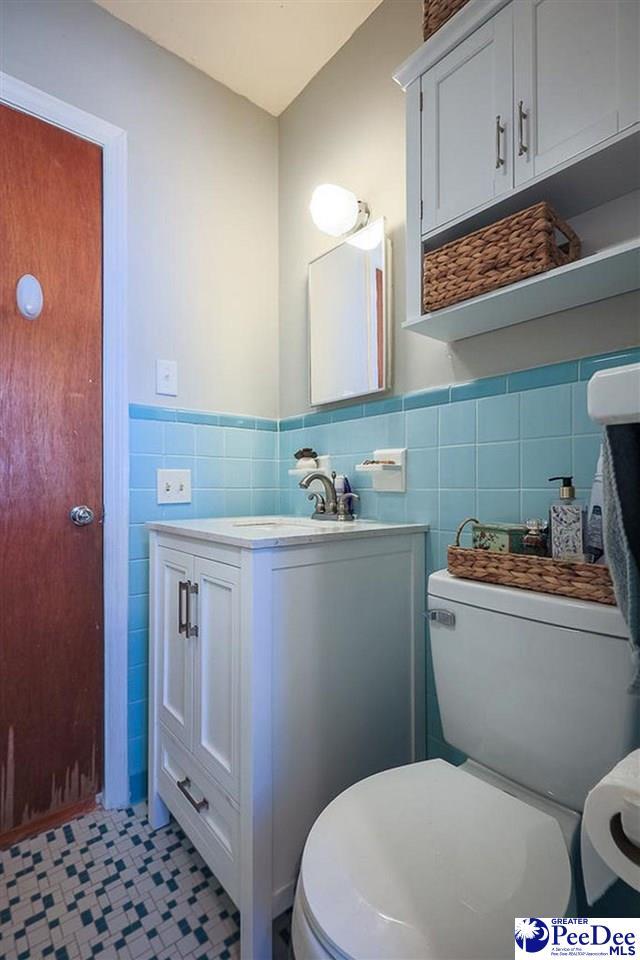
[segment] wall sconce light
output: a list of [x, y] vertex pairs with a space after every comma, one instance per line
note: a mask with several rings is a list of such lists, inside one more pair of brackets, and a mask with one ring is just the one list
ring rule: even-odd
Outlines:
[[322, 184], [314, 189], [309, 208], [314, 224], [323, 232], [335, 237], [343, 236], [367, 224], [369, 217], [369, 209], [366, 203], [359, 200], [354, 193], [342, 187], [331, 184]]

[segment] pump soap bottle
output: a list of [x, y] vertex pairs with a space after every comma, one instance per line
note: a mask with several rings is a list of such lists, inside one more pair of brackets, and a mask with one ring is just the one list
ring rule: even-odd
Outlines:
[[558, 500], [552, 502], [549, 515], [550, 544], [552, 557], [557, 560], [584, 561], [586, 510], [585, 505], [580, 501], [576, 499], [573, 478], [569, 476], [548, 478], [550, 481], [561, 480], [561, 485]]

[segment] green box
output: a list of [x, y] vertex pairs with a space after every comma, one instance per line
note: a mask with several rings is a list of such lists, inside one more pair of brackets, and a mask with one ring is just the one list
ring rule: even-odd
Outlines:
[[525, 554], [523, 540], [528, 528], [523, 524], [489, 523], [473, 523], [472, 528], [472, 543], [474, 548], [500, 553], [510, 553]]

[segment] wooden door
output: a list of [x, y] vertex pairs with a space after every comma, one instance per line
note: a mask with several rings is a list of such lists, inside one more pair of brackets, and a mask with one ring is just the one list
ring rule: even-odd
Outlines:
[[639, 120], [639, 2], [632, 0], [517, 0], [514, 13], [515, 97], [514, 126], [522, 129], [522, 142], [517, 131], [515, 157], [516, 183], [522, 183], [598, 144]]
[[164, 547], [158, 547], [155, 569], [153, 591], [153, 642], [158, 644], [159, 668], [159, 717], [165, 726], [187, 749], [191, 750], [192, 739], [193, 691], [193, 638], [186, 635], [189, 631], [186, 612], [187, 604], [187, 591], [193, 578], [193, 557], [188, 554]]
[[513, 185], [512, 131], [512, 11], [509, 5], [423, 75], [422, 148], [423, 233], [468, 212], [510, 189]]
[[[93, 802], [102, 784], [103, 736], [102, 445], [102, 156], [100, 147], [0, 104], [0, 843], [10, 842]], [[45, 303], [38, 319], [25, 319], [16, 306], [16, 283], [23, 274], [33, 274], [41, 283]], [[85, 503], [96, 515], [91, 524], [79, 527], [70, 521], [69, 509]]]
[[195, 558], [194, 580], [198, 587], [198, 635], [195, 641], [194, 676], [195, 700], [193, 752], [204, 768], [237, 800], [239, 793], [239, 666], [240, 644], [239, 587], [239, 569], [209, 560]]

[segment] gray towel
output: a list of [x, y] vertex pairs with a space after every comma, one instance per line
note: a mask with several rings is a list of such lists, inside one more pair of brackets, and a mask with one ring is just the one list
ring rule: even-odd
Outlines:
[[640, 424], [610, 426], [606, 428], [603, 445], [603, 499], [604, 503], [603, 526], [605, 553], [610, 570], [617, 602], [630, 633], [630, 640], [634, 669], [634, 676], [628, 692], [640, 695], [640, 451]]

